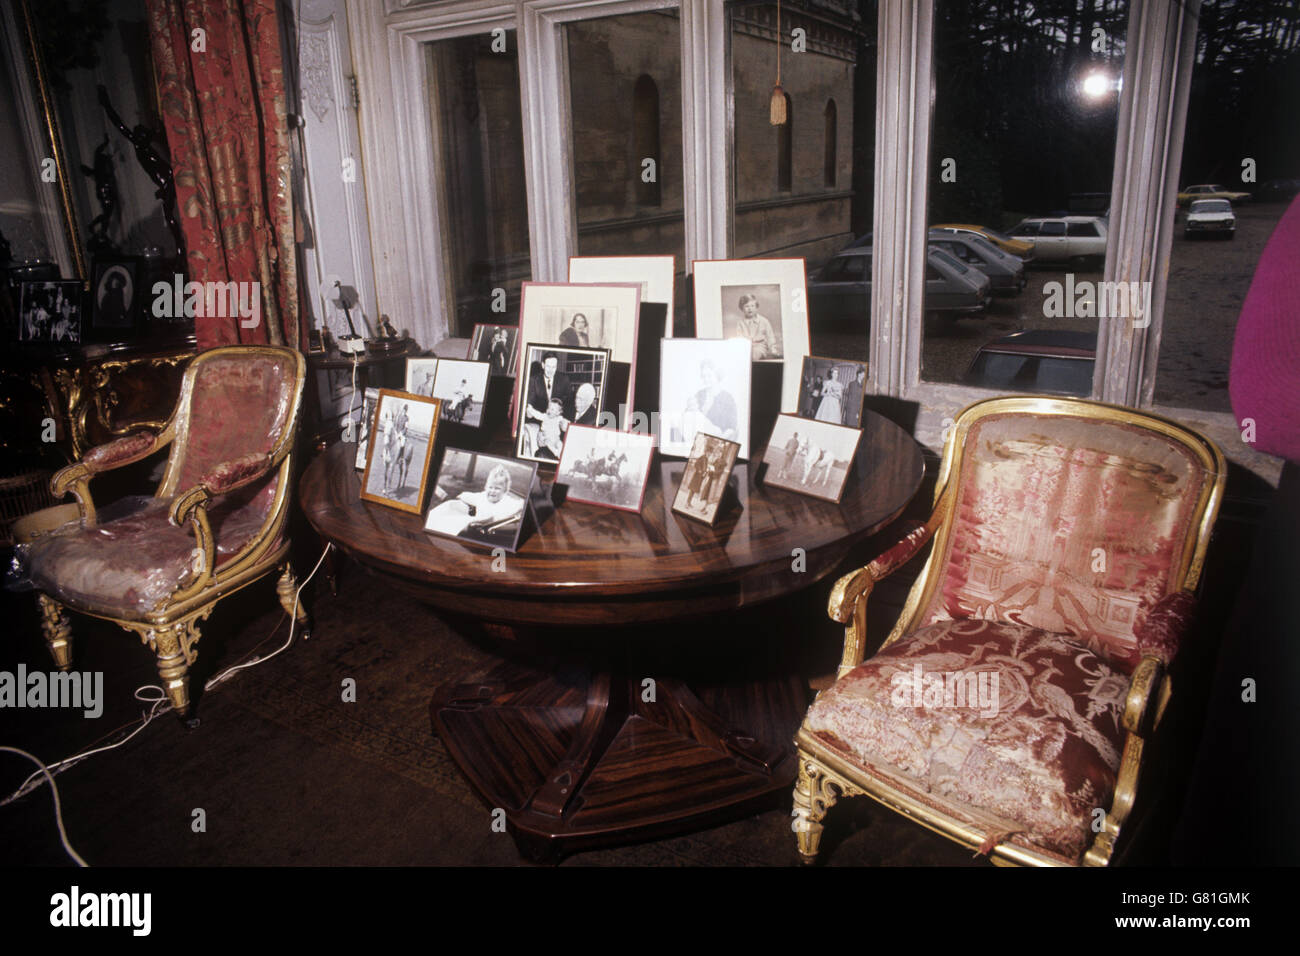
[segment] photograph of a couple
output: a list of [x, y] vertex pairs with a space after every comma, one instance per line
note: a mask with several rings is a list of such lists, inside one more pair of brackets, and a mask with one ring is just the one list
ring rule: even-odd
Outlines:
[[737, 443], [700, 433], [696, 437], [672, 507], [675, 512], [711, 524], [715, 521], [739, 448]]
[[740, 444], [740, 459], [748, 459], [751, 364], [749, 342], [739, 339], [682, 339], [661, 340], [660, 431], [660, 450], [663, 455], [687, 457], [692, 449], [696, 433], [701, 431]]
[[860, 427], [867, 367], [864, 363], [846, 360], [804, 357], [801, 379], [799, 402], [799, 414], [803, 417], [856, 428]]
[[767, 468], [763, 480], [765, 484], [836, 502], [840, 499], [861, 435], [859, 429], [782, 414], [777, 418], [764, 458]]
[[426, 531], [489, 547], [502, 547], [511, 552], [515, 551], [522, 528], [524, 511], [536, 474], [536, 465], [460, 449], [448, 448], [444, 453], [424, 527]]
[[518, 329], [516, 327], [486, 324], [477, 324], [471, 342], [470, 355], [475, 361], [488, 362], [492, 376], [512, 376], [516, 374], [517, 360]]
[[517, 458], [554, 464], [559, 461], [569, 425], [599, 425], [609, 353], [603, 350], [526, 345], [524, 359], [525, 373], [521, 391], [523, 397], [518, 415]]

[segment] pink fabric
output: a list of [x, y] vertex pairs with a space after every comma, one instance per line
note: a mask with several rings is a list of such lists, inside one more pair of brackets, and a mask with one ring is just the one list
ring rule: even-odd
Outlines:
[[94, 472], [103, 472], [144, 458], [154, 445], [155, 435], [148, 431], [138, 431], [131, 434], [91, 449], [83, 456], [82, 461]]
[[864, 662], [819, 696], [807, 715], [805, 726], [826, 743], [871, 774], [884, 779], [926, 803], [982, 830], [993, 842], [1008, 839], [1076, 863], [1091, 842], [1093, 810], [1110, 806], [1125, 737], [1120, 723], [1130, 679], [1098, 655], [1060, 635], [1010, 622], [945, 621], [920, 629]]
[[210, 471], [201, 479], [201, 483], [214, 495], [226, 493], [265, 471], [269, 465], [270, 457], [265, 453], [251, 453], [233, 460], [222, 463]]
[[1138, 652], [1141, 657], [1154, 656], [1166, 664], [1172, 661], [1189, 632], [1194, 620], [1196, 605], [1195, 597], [1186, 591], [1179, 591], [1165, 597], [1151, 610], [1137, 634]]
[[1247, 418], [1254, 422], [1254, 448], [1300, 463], [1300, 197], [1287, 209], [1262, 253], [1237, 325], [1229, 376], [1229, 389], [1234, 414], [1245, 432]]

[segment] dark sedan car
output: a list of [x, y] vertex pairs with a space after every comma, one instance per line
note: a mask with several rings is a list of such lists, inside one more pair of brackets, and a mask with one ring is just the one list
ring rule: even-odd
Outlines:
[[928, 240], [931, 247], [940, 249], [967, 265], [975, 268], [988, 275], [993, 293], [1017, 294], [1023, 290], [1026, 284], [1025, 267], [1023, 260], [999, 249], [991, 243], [975, 235], [958, 235], [942, 230], [930, 230]]
[[1047, 330], [1025, 330], [1001, 337], [981, 347], [964, 378], [966, 384], [1002, 391], [1019, 391], [1085, 396], [1092, 392], [1097, 337], [1095, 332], [1082, 332]]

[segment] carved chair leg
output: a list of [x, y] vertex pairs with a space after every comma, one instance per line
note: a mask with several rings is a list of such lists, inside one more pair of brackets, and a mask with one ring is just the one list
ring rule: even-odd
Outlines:
[[824, 819], [827, 811], [838, 799], [838, 794], [833, 785], [828, 787], [824, 768], [800, 752], [798, 775], [793, 796], [793, 820], [791, 825], [797, 837], [799, 853], [804, 864], [814, 864], [819, 851]]
[[71, 665], [71, 626], [66, 610], [63, 605], [44, 594], [38, 594], [37, 599], [40, 612], [43, 634], [56, 665], [60, 671], [68, 671]]
[[[283, 572], [277, 583], [277, 592], [280, 602], [286, 613], [293, 617], [295, 613], [295, 593], [298, 587], [291, 563], [286, 562], [283, 568]], [[309, 634], [311, 626], [310, 618], [302, 600], [299, 595], [296, 611], [299, 632], [303, 637]]]
[[196, 645], [200, 637], [197, 617], [159, 627], [145, 627], [139, 631], [142, 640], [155, 652], [157, 669], [165, 692], [177, 716], [190, 727], [198, 722], [189, 718], [190, 706], [188, 669], [197, 657]]

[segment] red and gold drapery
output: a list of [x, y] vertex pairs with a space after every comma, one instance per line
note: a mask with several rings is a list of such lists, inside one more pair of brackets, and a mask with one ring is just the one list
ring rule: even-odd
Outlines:
[[189, 279], [200, 283], [259, 282], [261, 321], [247, 328], [239, 315], [196, 316], [196, 332], [199, 348], [241, 343], [299, 344], [301, 340], [290, 180], [290, 147], [286, 121], [285, 84], [275, 0], [146, 0], [160, 104], [173, 164], [179, 218], [187, 247]]

